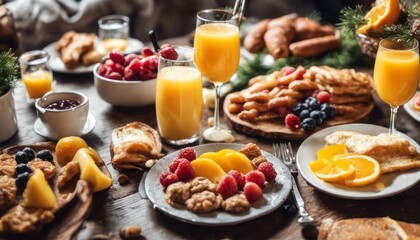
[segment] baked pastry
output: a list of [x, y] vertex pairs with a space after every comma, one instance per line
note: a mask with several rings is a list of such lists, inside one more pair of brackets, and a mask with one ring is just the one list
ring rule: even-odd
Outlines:
[[354, 240], [375, 239], [389, 240], [410, 239], [420, 239], [420, 224], [413, 224], [394, 220], [388, 217], [384, 217], [382, 218], [358, 218], [335, 221], [331, 219], [327, 219], [323, 221], [320, 227], [318, 238], [318, 240], [345, 240], [350, 239]]
[[[72, 31], [67, 32], [60, 38], [55, 47], [56, 51], [60, 53], [60, 57], [66, 68], [72, 69], [78, 66], [82, 61], [82, 57], [87, 53], [95, 49], [96, 34], [82, 33], [77, 33]], [[91, 61], [84, 61], [91, 64]]]
[[141, 122], [133, 122], [116, 129], [112, 132], [111, 153], [113, 167], [118, 170], [127, 169], [142, 169], [146, 167], [146, 161], [153, 159], [158, 159], [163, 157], [161, 140], [156, 130]]

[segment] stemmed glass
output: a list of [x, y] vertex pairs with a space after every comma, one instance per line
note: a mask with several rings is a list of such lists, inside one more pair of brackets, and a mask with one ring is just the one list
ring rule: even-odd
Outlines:
[[228, 82], [236, 71], [239, 63], [240, 49], [240, 37], [238, 25], [238, 21], [234, 18], [232, 20], [232, 14], [225, 10], [217, 9], [210, 9], [198, 12], [197, 17], [197, 24], [195, 32], [194, 44], [195, 50], [195, 61], [199, 70], [207, 79], [215, 85], [216, 93], [214, 116], [214, 123], [212, 128], [207, 129], [202, 133], [205, 140], [216, 142], [226, 142], [233, 141], [233, 137], [229, 130], [221, 128], [219, 118], [219, 110], [220, 92], [222, 84]]
[[395, 123], [397, 111], [399, 107], [409, 101], [415, 95], [419, 81], [419, 43], [415, 40], [409, 43], [405, 43], [389, 39], [382, 39], [379, 44], [379, 48], [376, 57], [374, 71], [374, 82], [376, 91], [381, 99], [391, 106], [391, 113], [389, 134], [395, 134]]

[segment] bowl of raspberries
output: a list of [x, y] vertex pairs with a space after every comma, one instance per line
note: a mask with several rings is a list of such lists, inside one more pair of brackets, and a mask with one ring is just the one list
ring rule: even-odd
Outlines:
[[[148, 47], [144, 47], [141, 51], [141, 54], [131, 54], [127, 55], [117, 52], [112, 52], [100, 63], [96, 64], [93, 70], [94, 78], [94, 83], [97, 90], [98, 94], [104, 101], [116, 106], [131, 107], [137, 107], [150, 105], [155, 102], [156, 82], [158, 67], [158, 54]], [[166, 58], [173, 59], [177, 59], [177, 54], [174, 48], [168, 44], [164, 44], [160, 49], [159, 54]]]

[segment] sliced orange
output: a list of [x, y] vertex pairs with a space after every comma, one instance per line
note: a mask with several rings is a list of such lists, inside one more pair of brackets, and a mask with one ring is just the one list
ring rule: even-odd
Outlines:
[[326, 162], [325, 166], [321, 169], [315, 172], [315, 175], [322, 180], [329, 182], [335, 182], [340, 181], [345, 179], [354, 173], [355, 169], [349, 161], [342, 159], [338, 159], [336, 160], [330, 161], [326, 161]]
[[378, 30], [387, 25], [395, 23], [399, 19], [400, 9], [399, 0], [383, 0], [381, 3], [374, 7], [368, 12], [364, 18], [368, 21], [366, 24], [357, 29], [358, 32], [362, 34], [367, 34], [369, 30]]
[[380, 170], [380, 166], [378, 162], [374, 159], [368, 156], [364, 155], [358, 155], [346, 155], [336, 156], [333, 161], [346, 161], [350, 163], [354, 168], [354, 174], [349, 176], [344, 179], [344, 184], [351, 187], [358, 187], [367, 185], [374, 182], [379, 178], [381, 173]]
[[332, 160], [335, 155], [349, 153], [345, 144], [335, 144], [323, 148], [317, 151], [317, 154], [318, 160]]

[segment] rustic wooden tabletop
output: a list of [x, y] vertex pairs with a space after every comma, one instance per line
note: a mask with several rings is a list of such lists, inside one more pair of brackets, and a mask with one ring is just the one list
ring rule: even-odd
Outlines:
[[[232, 226], [222, 227], [215, 227], [199, 226], [185, 223], [170, 217], [153, 208], [152, 203], [146, 199], [141, 199], [137, 191], [142, 172], [125, 172], [131, 179], [130, 184], [121, 187], [117, 180], [120, 173], [112, 168], [109, 149], [112, 129], [122, 126], [130, 122], [139, 121], [146, 123], [155, 128], [157, 127], [154, 106], [139, 108], [127, 108], [115, 107], [103, 101], [97, 94], [91, 73], [79, 75], [53, 73], [57, 82], [57, 90], [70, 90], [79, 91], [90, 97], [90, 111], [96, 119], [97, 124], [91, 133], [83, 137], [91, 147], [97, 150], [107, 164], [113, 179], [113, 186], [109, 190], [94, 194], [91, 212], [74, 239], [99, 239], [118, 238], [118, 231], [125, 226], [137, 225], [142, 227], [142, 237], [146, 239], [304, 239], [303, 232], [314, 230], [301, 227], [297, 222], [297, 215], [290, 217], [283, 214], [280, 208], [269, 214], [254, 220]], [[420, 183], [408, 190], [393, 196], [374, 200], [352, 200], [335, 197], [321, 192], [308, 185], [302, 178], [298, 176], [298, 184], [310, 214], [318, 220], [329, 218], [338, 219], [358, 217], [376, 217], [389, 216], [394, 219], [420, 224]], [[33, 126], [37, 117], [34, 106], [25, 102], [25, 91], [22, 86], [15, 90], [14, 95], [19, 129], [16, 135], [7, 141], [0, 144], [0, 149], [19, 144], [30, 144], [47, 140], [36, 133]], [[420, 123], [412, 118], [401, 108], [398, 114], [397, 129], [420, 143]], [[375, 107], [368, 123], [388, 127], [389, 117], [389, 107], [375, 97]], [[241, 143], [255, 142], [264, 150], [271, 152], [273, 140], [249, 137], [234, 131], [236, 142]], [[202, 126], [206, 126], [208, 117], [212, 115], [211, 110], [205, 110], [203, 115]], [[177, 149], [164, 144], [164, 152], [169, 153]], [[185, 43], [186, 38], [169, 40], [168, 42]], [[296, 151], [302, 141], [292, 143]]]

